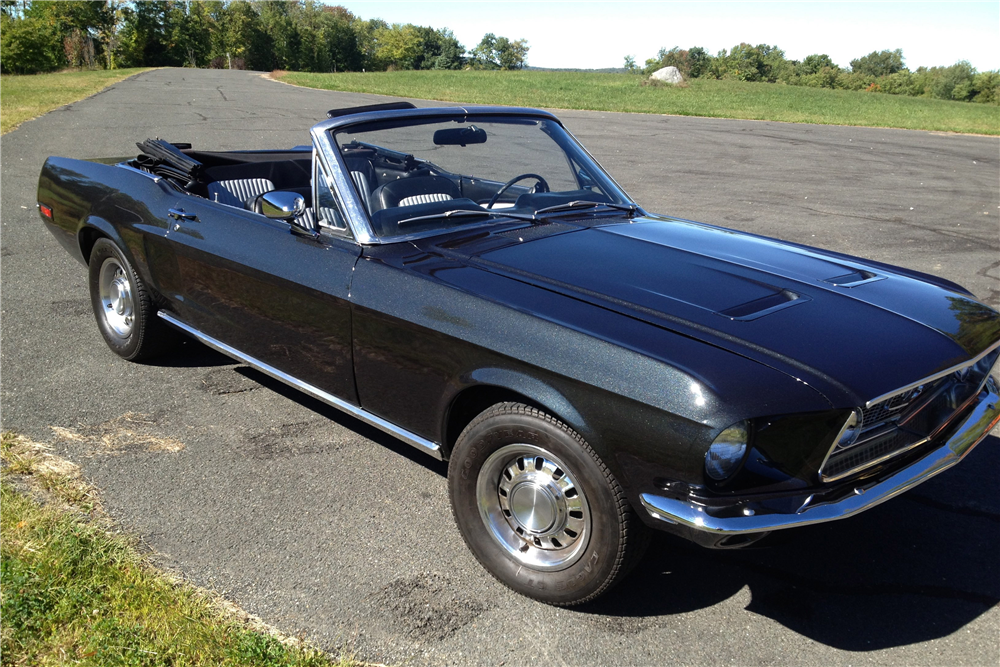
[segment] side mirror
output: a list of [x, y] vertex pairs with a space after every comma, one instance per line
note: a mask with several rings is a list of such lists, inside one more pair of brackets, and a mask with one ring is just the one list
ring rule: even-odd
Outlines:
[[285, 191], [270, 191], [258, 196], [254, 203], [254, 211], [267, 217], [267, 218], [288, 221], [302, 214], [305, 209], [305, 199], [297, 193]]

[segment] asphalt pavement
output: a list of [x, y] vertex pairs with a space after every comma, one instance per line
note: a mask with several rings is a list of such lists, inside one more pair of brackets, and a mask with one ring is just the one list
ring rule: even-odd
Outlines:
[[[517, 596], [493, 580], [466, 550], [450, 516], [444, 466], [393, 439], [190, 341], [173, 355], [146, 365], [123, 362], [105, 347], [91, 315], [84, 270], [44, 229], [35, 210], [37, 175], [48, 154], [80, 158], [135, 155], [135, 142], [155, 136], [209, 150], [276, 148], [308, 143], [308, 130], [329, 108], [385, 101], [384, 97], [300, 89], [240, 71], [164, 69], [142, 74], [23, 125], [0, 140], [0, 309], [0, 404], [3, 426], [48, 443], [83, 467], [85, 475], [100, 488], [107, 512], [151, 548], [158, 562], [225, 596], [289, 634], [301, 633], [321, 647], [384, 663], [496, 665], [780, 664], [811, 665], [997, 665], [1000, 660], [1000, 443], [995, 432], [961, 465], [891, 502], [849, 520], [789, 532], [760, 550], [706, 551], [664, 535], [657, 537], [637, 570], [607, 597], [583, 608], [555, 609]], [[557, 110], [557, 115], [645, 209], [833, 249], [944, 276], [967, 287], [993, 307], [1000, 307], [1000, 138], [881, 129]]]

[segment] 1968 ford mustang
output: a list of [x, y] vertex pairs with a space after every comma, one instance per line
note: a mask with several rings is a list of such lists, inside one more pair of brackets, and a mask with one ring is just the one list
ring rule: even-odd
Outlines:
[[68, 251], [89, 266], [90, 293], [98, 325], [109, 347], [125, 359], [140, 360], [165, 351], [179, 331], [449, 462], [448, 487], [457, 527], [482, 565], [510, 588], [544, 602], [565, 606], [594, 599], [621, 578], [642, 552], [648, 527], [669, 531], [709, 547], [743, 547], [772, 531], [848, 517], [889, 499], [959, 462], [1000, 420], [1000, 395], [991, 373], [1000, 355], [1000, 315], [957, 284], [902, 268], [647, 212], [633, 202], [551, 113], [507, 108], [416, 108], [399, 103], [333, 111], [311, 130], [311, 144], [286, 150], [213, 152], [158, 140], [143, 141], [136, 159], [88, 161], [49, 157], [41, 172], [37, 199], [42, 219]]

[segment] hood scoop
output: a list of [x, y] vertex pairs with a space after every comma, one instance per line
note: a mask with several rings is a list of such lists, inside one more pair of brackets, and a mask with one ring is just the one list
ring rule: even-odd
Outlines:
[[839, 287], [850, 288], [876, 281], [885, 279], [885, 277], [869, 271], [861, 270], [855, 270], [846, 274], [824, 279], [823, 282]]
[[734, 320], [747, 321], [755, 319], [790, 306], [809, 301], [810, 299], [786, 289], [783, 289], [774, 294], [742, 304], [717, 313]]

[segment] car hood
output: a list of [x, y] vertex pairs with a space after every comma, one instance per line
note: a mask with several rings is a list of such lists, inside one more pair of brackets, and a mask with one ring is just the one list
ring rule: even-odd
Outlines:
[[556, 222], [554, 233], [545, 233], [544, 225], [505, 235], [501, 242], [493, 235], [447, 245], [449, 254], [458, 253], [471, 265], [599, 305], [752, 358], [808, 382], [836, 403], [857, 404], [966, 361], [1000, 340], [1000, 315], [947, 281], [917, 279], [902, 269], [688, 221], [643, 216], [630, 222], [582, 228]]

